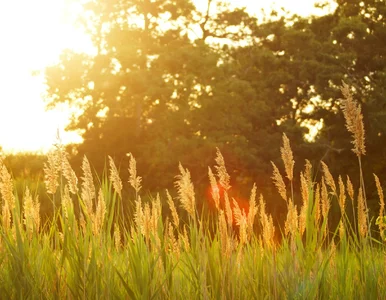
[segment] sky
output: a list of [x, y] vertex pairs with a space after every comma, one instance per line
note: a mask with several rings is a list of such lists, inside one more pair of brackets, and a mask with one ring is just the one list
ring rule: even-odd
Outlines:
[[[81, 51], [91, 48], [83, 34], [72, 25], [73, 17], [79, 10], [79, 5], [68, 5], [75, 0], [14, 0], [10, 1], [0, 1], [0, 146], [4, 152], [17, 152], [21, 151], [34, 152], [45, 152], [51, 148], [56, 139], [58, 129], [63, 143], [82, 140], [74, 133], [69, 133], [64, 130], [69, 121], [69, 109], [63, 106], [52, 111], [46, 111], [43, 99], [45, 89], [43, 73], [37, 77], [34, 71], [42, 71], [47, 66], [56, 62], [63, 49], [69, 48]], [[249, 0], [230, 0], [232, 5], [247, 7], [251, 13], [259, 13], [262, 7], [267, 9], [271, 6], [282, 7], [300, 15], [319, 14], [321, 12], [315, 9], [313, 0], [276, 0], [274, 5], [272, 0], [259, 1]], [[198, 7], [205, 8], [207, 0], [193, 0]]]

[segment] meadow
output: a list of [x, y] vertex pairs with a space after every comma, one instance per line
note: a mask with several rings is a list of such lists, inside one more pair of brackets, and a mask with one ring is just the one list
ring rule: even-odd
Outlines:
[[[275, 226], [271, 215], [266, 209], [264, 197], [255, 184], [251, 189], [248, 205], [241, 205], [232, 195], [232, 189], [224, 158], [218, 148], [213, 167], [208, 167], [208, 184], [210, 188], [210, 199], [213, 209], [197, 210], [197, 201], [189, 170], [179, 164], [174, 191], [166, 191], [149, 198], [141, 188], [142, 178], [137, 172], [135, 159], [131, 154], [127, 179], [121, 180], [118, 168], [110, 156], [108, 170], [100, 177], [93, 173], [90, 163], [85, 155], [82, 166], [83, 173], [79, 180], [72, 169], [63, 146], [57, 145], [48, 155], [44, 169], [46, 191], [52, 200], [53, 217], [43, 223], [41, 219], [39, 195], [27, 186], [22, 194], [16, 192], [11, 171], [0, 161], [1, 224], [0, 229], [0, 296], [5, 299], [257, 299], [386, 299], [386, 264], [384, 198], [380, 179], [374, 174], [380, 204], [378, 218], [369, 219], [361, 160], [365, 159], [365, 134], [361, 109], [352, 96], [349, 87], [344, 84], [342, 106], [347, 129], [352, 135], [354, 159], [358, 159], [359, 186], [353, 186], [349, 177], [333, 178], [326, 163], [321, 162], [323, 176], [317, 181], [312, 166], [307, 160], [301, 174], [294, 174], [294, 161], [289, 139], [283, 133], [283, 143], [280, 149], [283, 165], [272, 164], [273, 170], [272, 180], [277, 189], [277, 199], [288, 209], [285, 223]], [[339, 203], [340, 221], [337, 227], [329, 227], [330, 208], [333, 202]], [[295, 194], [293, 182], [295, 177], [299, 178], [300, 191]], [[124, 185], [128, 185], [133, 193], [129, 196], [122, 194]]]

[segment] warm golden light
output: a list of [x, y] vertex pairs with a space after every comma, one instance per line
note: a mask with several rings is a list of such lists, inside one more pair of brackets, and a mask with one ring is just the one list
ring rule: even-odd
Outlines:
[[[81, 51], [88, 51], [92, 48], [86, 36], [73, 25], [75, 16], [81, 12], [80, 0], [15, 0], [15, 1], [0, 1], [0, 33], [1, 38], [0, 59], [0, 81], [1, 85], [0, 108], [0, 145], [4, 151], [46, 151], [55, 140], [56, 133], [59, 128], [64, 142], [81, 140], [76, 134], [65, 133], [64, 129], [69, 120], [69, 111], [66, 107], [46, 112], [42, 98], [45, 88], [42, 74], [33, 77], [32, 73], [37, 70], [43, 71], [44, 67], [55, 62], [63, 49], [69, 48]], [[317, 12], [313, 7], [313, 1], [307, 0], [288, 1], [280, 0], [273, 7], [283, 7], [299, 14], [304, 15]], [[259, 14], [262, 7], [269, 10], [273, 1], [230, 0], [236, 6], [246, 6], [251, 13]], [[195, 0], [199, 8], [205, 8], [207, 0]]]
[[43, 75], [33, 76], [34, 71], [41, 70], [49, 64], [54, 63], [61, 51], [65, 48], [73, 48], [84, 49], [88, 46], [85, 37], [71, 25], [72, 21], [71, 14], [76, 7], [70, 0], [20, 0], [18, 1], [0, 1], [0, 30], [1, 34], [0, 63], [0, 80], [1, 84], [0, 109], [0, 146], [6, 151], [45, 151], [51, 146], [58, 129], [63, 132], [62, 136], [64, 141], [76, 140], [77, 136], [73, 134], [66, 134], [62, 131], [68, 122], [69, 112], [65, 107], [48, 112], [45, 111], [42, 95], [44, 91]]

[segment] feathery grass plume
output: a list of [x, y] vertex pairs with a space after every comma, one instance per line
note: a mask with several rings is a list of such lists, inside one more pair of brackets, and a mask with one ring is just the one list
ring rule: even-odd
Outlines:
[[26, 187], [25, 191], [23, 207], [24, 214], [24, 218], [23, 221], [25, 225], [27, 233], [31, 240], [33, 232], [37, 232], [39, 230], [40, 222], [40, 204], [38, 198], [38, 196], [34, 200], [31, 194], [28, 187]]
[[240, 226], [242, 220], [243, 214], [240, 208], [238, 203], [237, 202], [234, 198], [232, 198], [233, 204], [233, 214], [235, 221], [236, 225], [239, 226]]
[[336, 194], [337, 196], [337, 189], [332, 175], [329, 170], [328, 166], [322, 161], [321, 162], [322, 168], [326, 184], [331, 188], [335, 196]]
[[14, 185], [13, 180], [5, 165], [1, 165], [0, 176], [0, 192], [2, 196], [3, 202], [7, 202], [10, 210], [12, 212], [15, 207], [15, 197], [13, 193]]
[[361, 106], [353, 98], [352, 93], [348, 85], [343, 82], [342, 84], [341, 91], [345, 99], [338, 99], [341, 101], [343, 113], [346, 121], [346, 126], [347, 130], [351, 133], [354, 139], [352, 142], [355, 147], [351, 150], [358, 156], [366, 154], [365, 145], [365, 134], [363, 120], [363, 116], [361, 112]]
[[129, 181], [128, 179], [129, 184], [133, 187], [136, 192], [137, 196], [141, 188], [142, 177], [138, 176], [137, 177], [136, 161], [133, 155], [131, 154], [130, 153], [129, 168]]
[[247, 218], [244, 210], [243, 210], [239, 225], [239, 244], [242, 246], [247, 243], [248, 239], [247, 228], [248, 224], [247, 223]]
[[345, 192], [345, 186], [343, 182], [342, 178], [339, 174], [338, 181], [339, 191], [339, 195], [338, 200], [342, 215], [343, 216], [345, 212], [346, 195]]
[[298, 214], [296, 204], [295, 206], [293, 202], [290, 198], [289, 200], [287, 216], [285, 223], [285, 235], [288, 236], [291, 234], [292, 239], [294, 238], [296, 233], [298, 230]]
[[179, 233], [179, 243], [183, 245], [183, 247], [187, 253], [188, 252], [190, 251], [190, 246], [188, 234], [187, 230], [185, 225], [184, 224], [182, 233], [183, 234]]
[[386, 240], [385, 232], [386, 230], [386, 224], [384, 214], [384, 209], [385, 207], [383, 190], [378, 177], [376, 174], [373, 174], [375, 179], [377, 190], [380, 201], [380, 206], [379, 215], [376, 220], [376, 225], [378, 225], [378, 226], [382, 240]]
[[383, 190], [378, 177], [376, 174], [373, 174], [375, 179], [376, 185], [377, 190], [380, 201], [380, 205], [379, 218], [383, 218], [385, 205], [384, 198]]
[[227, 222], [229, 227], [232, 227], [233, 223], [233, 216], [232, 209], [230, 203], [229, 197], [227, 191], [224, 191], [224, 197], [225, 207], [225, 211]]
[[273, 221], [272, 216], [268, 216], [265, 210], [265, 203], [262, 195], [261, 194], [259, 199], [260, 217], [260, 221], [262, 225], [263, 231], [263, 241], [266, 246], [270, 249], [274, 249], [274, 236], [275, 228], [273, 224]]
[[113, 160], [111, 156], [108, 156], [110, 168], [110, 181], [112, 182], [115, 192], [120, 196], [118, 197], [122, 198], [122, 194], [121, 193], [123, 188], [122, 181], [119, 175], [119, 173]]
[[63, 155], [63, 159], [62, 163], [63, 167], [63, 174], [66, 179], [68, 183], [69, 189], [72, 194], [77, 194], [78, 192], [78, 188], [77, 183], [78, 185], [78, 179], [74, 171], [71, 166], [65, 153]]
[[180, 175], [176, 176], [177, 180], [176, 179], [175, 185], [177, 189], [178, 194], [178, 198], [181, 203], [182, 206], [188, 213], [194, 220], [195, 218], [196, 208], [195, 199], [195, 195], [193, 183], [191, 182], [191, 178], [190, 173], [187, 168], [186, 171], [181, 164], [180, 162], [179, 167]]
[[7, 201], [3, 199], [2, 208], [2, 223], [4, 231], [7, 232], [11, 227], [11, 210], [8, 201]]
[[306, 221], [309, 203], [309, 189], [307, 180], [304, 176], [302, 172], [300, 174], [301, 189], [302, 201], [302, 205], [300, 214], [299, 219], [299, 229], [300, 235], [304, 235], [303, 234], [306, 228]]
[[244, 210], [242, 211], [239, 206], [238, 202], [233, 198], [232, 197], [234, 209], [233, 210], [233, 214], [235, 221], [236, 225], [239, 226], [239, 233], [240, 245], [244, 245], [247, 241], [247, 218]]
[[328, 215], [330, 208], [330, 201], [328, 195], [327, 187], [325, 183], [325, 179], [324, 181], [322, 177], [321, 186], [321, 198], [322, 208], [321, 206], [322, 214], [322, 215], [325, 220], [328, 216]]
[[142, 233], [144, 229], [143, 226], [144, 226], [144, 222], [143, 217], [144, 219], [144, 214], [142, 206], [141, 198], [139, 195], [135, 201], [136, 208], [135, 209], [134, 218], [134, 222], [136, 226], [137, 233]]
[[362, 238], [364, 238], [367, 236], [368, 230], [367, 213], [363, 196], [362, 188], [359, 188], [358, 197], [358, 208], [357, 206], [358, 212], [358, 223], [359, 233]]
[[351, 181], [349, 176], [347, 174], [347, 183], [346, 181], [347, 190], [348, 194], [352, 201], [353, 203], [354, 199], [354, 189]]
[[219, 187], [218, 187], [216, 179], [210, 167], [208, 167], [208, 174], [211, 187], [211, 194], [214, 201], [215, 205], [218, 211], [220, 208], [220, 198]]
[[[158, 225], [158, 221], [162, 216], [162, 208], [161, 204], [160, 197], [159, 193], [157, 193], [155, 201], [152, 201], [151, 204], [151, 215], [150, 230], [154, 237], [158, 237], [157, 233]], [[158, 241], [155, 242], [158, 244]]]
[[172, 216], [173, 223], [176, 229], [177, 228], [179, 227], [179, 217], [173, 200], [168, 190], [166, 190], [167, 200]]
[[321, 213], [320, 202], [320, 186], [321, 185], [317, 184], [315, 190], [315, 197], [314, 201], [315, 209], [315, 224], [318, 225], [320, 220]]
[[218, 224], [218, 228], [220, 236], [221, 244], [221, 251], [224, 257], [228, 258], [229, 257], [231, 252], [228, 233], [227, 227], [227, 223], [225, 215], [223, 210], [220, 210], [219, 215]]
[[284, 182], [283, 178], [280, 173], [279, 170], [273, 162], [271, 160], [271, 163], [273, 167], [273, 176], [271, 177], [281, 197], [287, 202], [286, 188]]
[[62, 207], [63, 213], [65, 220], [65, 222], [66, 224], [69, 219], [69, 215], [73, 210], [73, 204], [71, 199], [70, 192], [68, 185], [65, 185], [64, 189], [64, 193], [62, 199]]
[[230, 177], [226, 170], [225, 163], [224, 159], [219, 149], [217, 148], [215, 149], [217, 149], [215, 161], [216, 161], [217, 165], [215, 168], [217, 172], [217, 177], [218, 175], [220, 185], [227, 191], [231, 188], [230, 183]]
[[114, 244], [117, 251], [119, 251], [121, 249], [122, 245], [120, 229], [118, 224], [116, 222], [114, 225], [114, 230], [113, 234], [114, 240]]
[[105, 218], [106, 212], [106, 204], [105, 199], [103, 194], [102, 189], [100, 189], [98, 195], [98, 201], [97, 205], [96, 210], [94, 221], [93, 223], [94, 235], [97, 236], [102, 232], [102, 230]]
[[322, 177], [321, 184], [321, 209], [322, 215], [326, 225], [323, 230], [323, 234], [324, 236], [327, 234], [328, 216], [330, 208], [330, 200], [328, 194], [327, 187], [325, 183], [324, 177]]
[[143, 234], [148, 245], [150, 239], [151, 227], [152, 224], [151, 223], [152, 220], [151, 215], [151, 211], [149, 203], [145, 203], [143, 211], [143, 230], [142, 234]]
[[249, 202], [249, 208], [247, 218], [248, 230], [248, 234], [250, 238], [253, 234], [253, 229], [255, 217], [258, 211], [257, 212], [256, 197], [256, 185], [255, 182], [252, 188], [250, 197]]
[[291, 181], [293, 180], [293, 173], [294, 163], [293, 154], [291, 149], [289, 140], [285, 133], [283, 133], [283, 147], [280, 148], [281, 153], [281, 157], [283, 161], [285, 167], [285, 171], [288, 179]]
[[48, 193], [54, 195], [56, 192], [57, 188], [59, 185], [58, 179], [59, 175], [59, 171], [61, 166], [55, 151], [49, 151], [47, 155], [47, 161], [44, 165], [44, 173], [45, 181], [46, 188]]
[[88, 160], [86, 156], [84, 156], [82, 163], [83, 177], [81, 178], [82, 180], [82, 187], [81, 196], [84, 203], [86, 207], [86, 212], [90, 218], [92, 217], [93, 213], [93, 201], [96, 197], [96, 193], [95, 188], [93, 181], [93, 178], [90, 165]]
[[313, 186], [312, 177], [312, 165], [309, 160], [306, 159], [304, 175], [308, 183], [308, 186]]
[[180, 250], [178, 242], [174, 234], [174, 229], [172, 224], [168, 222], [168, 229], [167, 234], [168, 248], [169, 252], [176, 254], [177, 259], [179, 258], [180, 254]]

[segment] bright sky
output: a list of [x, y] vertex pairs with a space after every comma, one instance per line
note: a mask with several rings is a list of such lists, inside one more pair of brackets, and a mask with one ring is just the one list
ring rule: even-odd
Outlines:
[[[32, 76], [33, 70], [42, 70], [46, 66], [55, 62], [63, 48], [87, 49], [87, 39], [71, 25], [73, 21], [72, 17], [77, 9], [76, 5], [69, 6], [77, 0], [14, 0], [10, 1], [0, 1], [0, 139], [0, 145], [4, 151], [47, 151], [55, 141], [56, 132], [59, 128], [63, 142], [79, 141], [79, 137], [74, 134], [64, 132], [69, 116], [69, 111], [65, 107], [51, 111], [46, 112], [42, 98], [45, 88], [43, 81], [43, 76]], [[276, 0], [277, 6], [286, 8], [301, 15], [319, 12], [313, 8], [314, 0]], [[273, 0], [258, 1], [246, 0], [231, 0], [235, 5], [246, 6], [253, 12], [259, 12], [262, 6], [269, 8]], [[207, 0], [194, 0], [199, 7], [205, 7]]]

